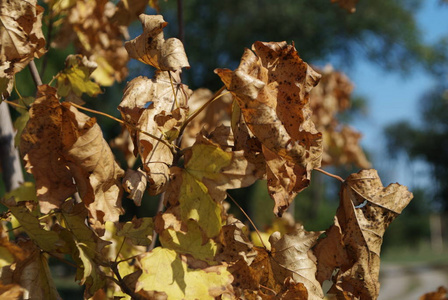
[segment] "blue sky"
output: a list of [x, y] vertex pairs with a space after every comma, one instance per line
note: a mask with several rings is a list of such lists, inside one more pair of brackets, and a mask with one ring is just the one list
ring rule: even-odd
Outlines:
[[[364, 96], [368, 99], [369, 116], [356, 120], [351, 125], [364, 134], [362, 145], [374, 155], [373, 167], [379, 170], [381, 177], [394, 182], [398, 181], [402, 184], [412, 187], [418, 180], [414, 177], [427, 176], [427, 169], [424, 164], [415, 163], [411, 166], [403, 159], [393, 162], [383, 159], [388, 156], [385, 146], [385, 141], [382, 130], [385, 125], [404, 119], [418, 121], [419, 115], [419, 100], [425, 92], [436, 84], [436, 79], [419, 68], [405, 76], [395, 73], [390, 73], [371, 63], [364, 61], [358, 61], [351, 69], [344, 70], [355, 85], [354, 93]], [[448, 5], [442, 5], [439, 0], [427, 0], [418, 14], [417, 19], [422, 30], [425, 41], [433, 42], [442, 36], [448, 34]], [[382, 176], [381, 172], [387, 172], [386, 176]], [[390, 182], [382, 182], [386, 184]]]

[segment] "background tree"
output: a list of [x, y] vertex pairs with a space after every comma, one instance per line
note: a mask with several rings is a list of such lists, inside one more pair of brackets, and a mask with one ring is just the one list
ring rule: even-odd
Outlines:
[[[354, 63], [356, 59], [364, 58], [374, 62], [392, 72], [406, 72], [418, 65], [432, 72], [440, 73], [446, 66], [446, 41], [438, 41], [433, 44], [424, 43], [420, 29], [416, 21], [416, 15], [422, 4], [422, 0], [399, 0], [359, 1], [356, 7], [356, 13], [350, 14], [335, 5], [328, 5], [328, 0], [306, 0], [302, 1], [286, 0], [279, 3], [267, 0], [221, 1], [192, 0], [184, 2], [185, 45], [192, 68], [185, 75], [190, 86], [197, 87], [206, 86], [219, 88], [219, 81], [216, 77], [203, 75], [212, 73], [213, 69], [223, 66], [236, 67], [242, 52], [242, 47], [248, 47], [256, 40], [279, 40], [294, 41], [302, 59], [315, 64], [325, 64], [330, 57], [344, 65]], [[169, 22], [177, 23], [176, 5], [174, 1], [162, 2], [161, 9]], [[169, 29], [175, 36], [175, 25]]]
[[446, 212], [448, 209], [448, 159], [446, 155], [448, 152], [448, 110], [447, 83], [445, 82], [426, 94], [422, 96], [420, 104], [421, 112], [420, 120], [406, 121], [400, 121], [390, 125], [385, 128], [385, 134], [389, 151], [391, 155], [397, 157], [401, 154], [404, 154], [411, 160], [421, 159], [430, 166], [432, 182], [432, 191], [433, 195], [428, 195], [434, 199], [433, 204], [433, 208], [437, 210], [441, 209]]

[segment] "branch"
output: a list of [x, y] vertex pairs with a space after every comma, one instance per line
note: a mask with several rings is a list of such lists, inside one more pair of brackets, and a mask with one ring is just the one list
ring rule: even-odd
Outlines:
[[145, 299], [141, 296], [135, 293], [123, 280], [119, 272], [117, 263], [112, 263], [110, 266], [113, 272], [117, 278], [118, 282], [116, 282], [120, 287], [122, 290], [122, 291], [131, 296], [132, 299], [138, 300], [142, 300]]
[[28, 66], [31, 73], [31, 75], [36, 86], [36, 87], [42, 85], [42, 81], [36, 66], [34, 60], [31, 60], [31, 61]]
[[14, 138], [15, 134], [8, 106], [5, 100], [0, 105], [0, 165], [1, 165], [3, 181], [7, 192], [19, 187], [24, 180], [20, 159], [18, 151], [14, 146]]

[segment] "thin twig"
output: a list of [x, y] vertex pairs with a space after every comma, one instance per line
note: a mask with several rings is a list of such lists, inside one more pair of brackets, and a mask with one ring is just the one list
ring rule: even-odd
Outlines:
[[7, 100], [4, 100], [2, 101], [12, 106], [23, 109], [27, 110], [27, 107], [23, 106], [20, 105], [11, 101]]
[[[163, 192], [160, 197], [157, 211], [157, 215], [160, 212], [162, 212], [164, 208], [164, 204], [165, 192]], [[149, 247], [148, 246], [148, 251], [150, 251], [154, 249], [158, 235], [156, 231], [154, 230], [153, 232], [152, 241]]]
[[180, 129], [179, 132], [179, 136], [182, 136], [183, 132], [188, 124], [199, 114], [210, 104], [214, 101], [226, 94], [221, 94], [225, 89], [227, 87], [223, 86], [215, 93], [211, 99], [210, 99], [202, 106], [191, 115], [188, 118], [184, 123]]
[[31, 60], [28, 66], [31, 73], [31, 75], [36, 86], [36, 87], [42, 85], [42, 81], [36, 66], [34, 60]]
[[265, 244], [262, 238], [261, 234], [256, 226], [252, 220], [249, 216], [243, 209], [229, 193], [227, 193], [227, 195], [232, 201], [240, 210], [245, 216], [251, 224], [259, 237], [261, 243], [265, 249], [269, 249], [268, 248]]
[[107, 117], [116, 121], [122, 124], [129, 126], [133, 129], [152, 138], [161, 142], [171, 149], [172, 149], [172, 145], [169, 144], [164, 140], [145, 131], [129, 123], [105, 113], [84, 107], [79, 105], [72, 102], [69, 103], [79, 109], [87, 111]]
[[342, 182], [342, 183], [345, 182], [340, 176], [332, 174], [319, 168], [315, 168], [314, 170], [318, 171], [328, 176], [336, 179]]

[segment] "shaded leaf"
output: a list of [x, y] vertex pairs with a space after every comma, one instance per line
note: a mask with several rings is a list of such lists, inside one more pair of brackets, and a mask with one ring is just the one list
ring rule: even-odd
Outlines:
[[36, 194], [36, 190], [35, 186], [33, 182], [23, 182], [19, 187], [8, 193], [2, 197], [6, 200], [5, 204], [10, 203], [11, 203], [9, 199], [12, 198], [15, 203], [18, 203], [22, 201], [30, 201], [37, 202]]
[[134, 245], [148, 246], [151, 244], [154, 228], [153, 219], [146, 217], [144, 218], [134, 218], [131, 222], [121, 223], [119, 228], [117, 231], [117, 236], [123, 236], [130, 239]]
[[168, 24], [161, 15], [152, 16], [141, 14], [139, 18], [143, 26], [143, 34], [131, 41], [125, 43], [126, 49], [131, 57], [156, 68], [165, 71], [180, 71], [182, 68], [189, 67], [188, 60], [182, 43], [179, 39], [175, 38], [164, 39], [163, 28]]
[[148, 5], [149, 0], [121, 0], [117, 3], [115, 12], [111, 19], [112, 22], [116, 23], [121, 26], [129, 26], [133, 21], [137, 19], [139, 15], [143, 13]]
[[128, 169], [125, 174], [123, 181], [123, 187], [129, 194], [128, 198], [132, 199], [136, 206], [141, 206], [141, 201], [145, 190], [147, 186], [147, 175], [140, 169], [136, 170]]
[[16, 217], [23, 229], [32, 240], [43, 250], [47, 252], [52, 252], [62, 248], [65, 244], [59, 237], [57, 233], [53, 231], [49, 231], [43, 228], [43, 227], [40, 223], [38, 218], [31, 213], [26, 207], [20, 206], [15, 207], [9, 207], [12, 214]]
[[36, 181], [37, 198], [39, 199], [40, 208], [43, 213], [48, 213], [51, 209], [59, 208], [63, 201], [77, 191], [70, 171], [66, 166], [67, 162], [63, 153], [63, 145], [61, 141], [63, 137], [61, 130], [63, 114], [63, 111], [57, 98], [55, 89], [45, 85], [38, 87], [37, 97], [29, 112], [30, 119], [25, 128], [21, 137], [20, 151], [24, 158], [26, 171], [33, 174]]
[[58, 95], [66, 98], [66, 100], [79, 104], [83, 104], [84, 102], [81, 98], [82, 94], [85, 93], [90, 96], [93, 97], [102, 92], [98, 84], [90, 80], [91, 73], [97, 68], [97, 64], [88, 60], [85, 56], [79, 55], [69, 55], [66, 59], [64, 69], [56, 75], [57, 81], [57, 87]]
[[[139, 278], [136, 287], [136, 292], [141, 290], [162, 292], [166, 294], [167, 299], [214, 299], [231, 289], [232, 275], [227, 271], [225, 266], [220, 265], [207, 267], [200, 269], [193, 269], [189, 268], [186, 262], [181, 259], [174, 251], [158, 247], [143, 256], [140, 260], [143, 272]], [[161, 273], [157, 270], [165, 270]]]

